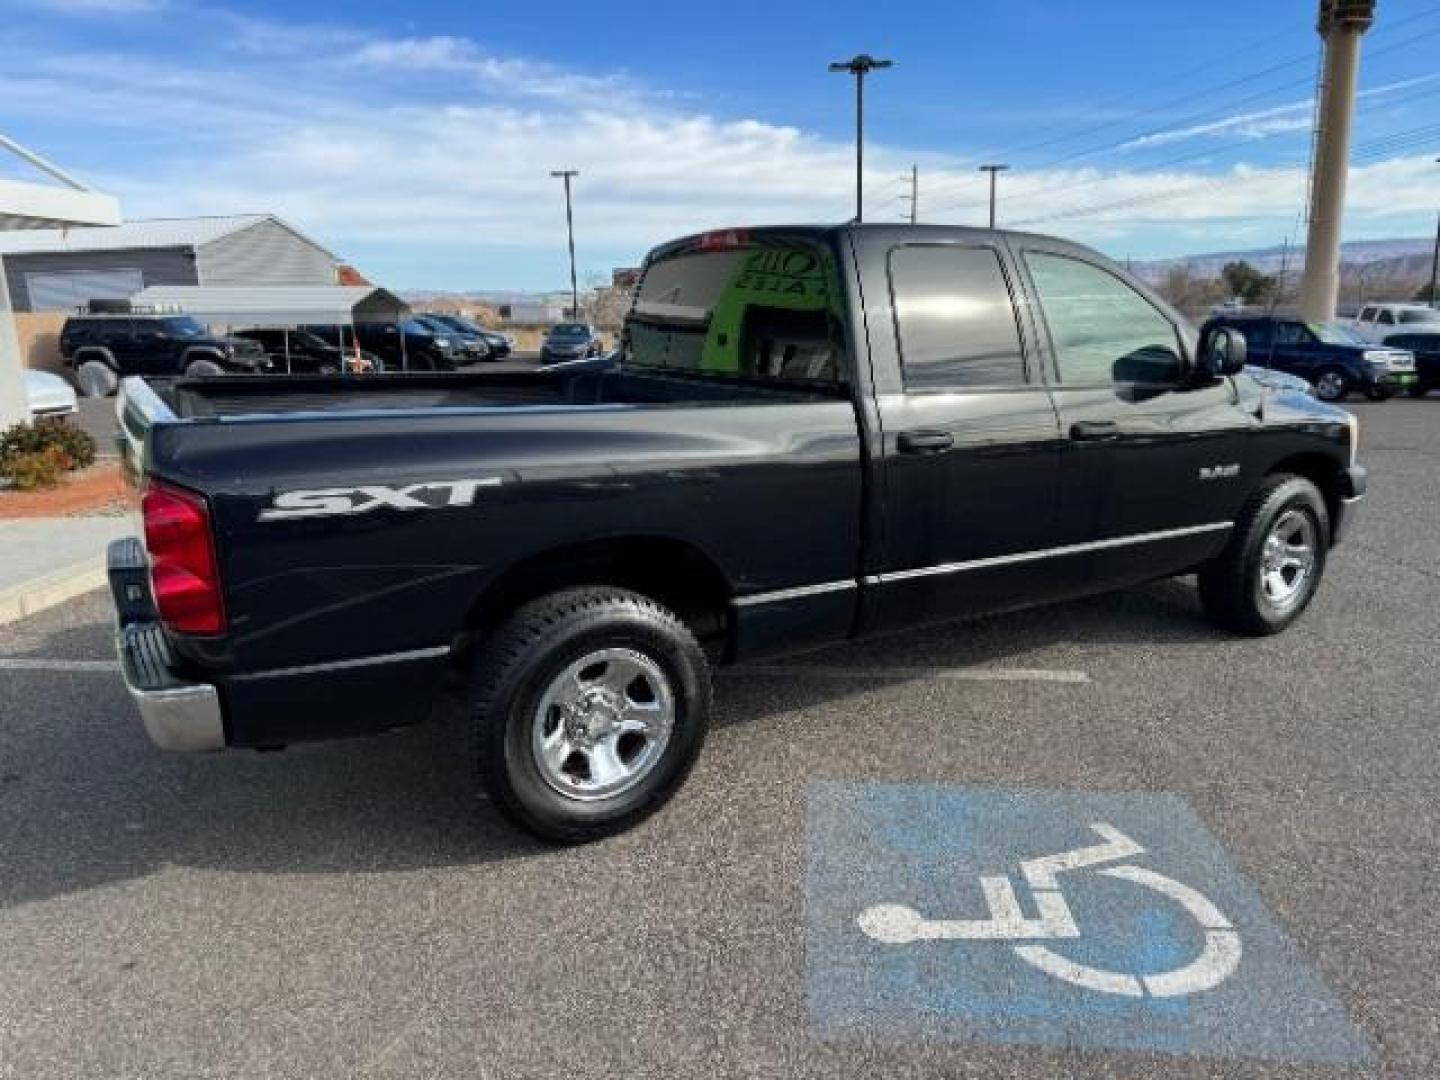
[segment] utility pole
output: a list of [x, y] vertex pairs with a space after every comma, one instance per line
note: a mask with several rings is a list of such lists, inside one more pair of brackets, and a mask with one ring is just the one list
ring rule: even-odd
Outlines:
[[569, 170], [554, 170], [549, 174], [553, 178], [559, 178], [563, 180], [565, 195], [570, 277], [572, 296], [571, 318], [579, 320], [578, 294], [573, 223], [572, 179], [580, 174], [578, 170]]
[[900, 195], [901, 200], [909, 202], [908, 220], [910, 225], [916, 225], [918, 216], [918, 165], [912, 165], [910, 176], [910, 195]]
[[1350, 154], [1351, 133], [1360, 55], [1360, 39], [1373, 23], [1375, 0], [1320, 0], [1318, 30], [1325, 43], [1322, 83], [1318, 90], [1319, 108], [1314, 160], [1312, 164], [1310, 219], [1299, 306], [1302, 318], [1310, 322], [1325, 322], [1334, 318], [1339, 284], [1340, 239]]
[[[1437, 289], [1440, 289], [1440, 213], [1437, 213], [1437, 223], [1434, 250], [1432, 258], [1432, 271], [1430, 284], [1429, 303], [1432, 308], [1440, 308], [1440, 294], [1437, 294]], [[1440, 157], [1435, 161], [1440, 164]]]
[[986, 164], [980, 166], [978, 171], [989, 172], [990, 189], [989, 194], [989, 228], [993, 230], [996, 226], [996, 199], [997, 177], [998, 173], [1009, 170], [1009, 166], [1005, 164]]
[[829, 67], [830, 72], [847, 73], [855, 76], [856, 94], [856, 212], [854, 220], [857, 224], [863, 220], [863, 158], [864, 136], [864, 83], [866, 75], [872, 71], [893, 67], [893, 61], [877, 59], [866, 54], [860, 54], [848, 61], [831, 63]]

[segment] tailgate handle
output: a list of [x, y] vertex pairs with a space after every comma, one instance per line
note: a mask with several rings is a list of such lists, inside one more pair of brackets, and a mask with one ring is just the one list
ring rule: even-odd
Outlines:
[[954, 446], [954, 436], [948, 431], [923, 429], [903, 432], [898, 435], [898, 452], [909, 454], [936, 454], [946, 452]]
[[1092, 440], [1104, 440], [1117, 438], [1120, 433], [1119, 425], [1114, 421], [1078, 421], [1073, 424], [1070, 430], [1070, 436], [1072, 440], [1081, 441]]

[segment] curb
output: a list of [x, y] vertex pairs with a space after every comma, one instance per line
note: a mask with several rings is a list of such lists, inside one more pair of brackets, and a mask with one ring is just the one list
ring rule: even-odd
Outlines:
[[61, 570], [0, 592], [0, 625], [14, 622], [60, 604], [106, 584], [107, 574], [105, 558], [99, 557], [74, 564]]

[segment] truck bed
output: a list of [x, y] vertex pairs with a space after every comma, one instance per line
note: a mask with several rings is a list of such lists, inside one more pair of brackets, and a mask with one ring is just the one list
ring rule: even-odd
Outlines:
[[536, 407], [577, 407], [607, 405], [650, 405], [828, 400], [845, 397], [843, 389], [761, 386], [736, 380], [615, 371], [400, 374], [353, 376], [232, 376], [194, 380], [146, 380], [179, 419], [379, 411]]

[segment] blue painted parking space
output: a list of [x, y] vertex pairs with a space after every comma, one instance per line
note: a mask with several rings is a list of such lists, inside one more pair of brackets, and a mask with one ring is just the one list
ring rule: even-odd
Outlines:
[[909, 784], [817, 782], [809, 788], [806, 902], [808, 1000], [812, 1026], [821, 1038], [867, 1037], [1045, 1045], [1338, 1064], [1369, 1062], [1375, 1054], [1371, 1044], [1181, 796], [1164, 794], [1091, 794]]

